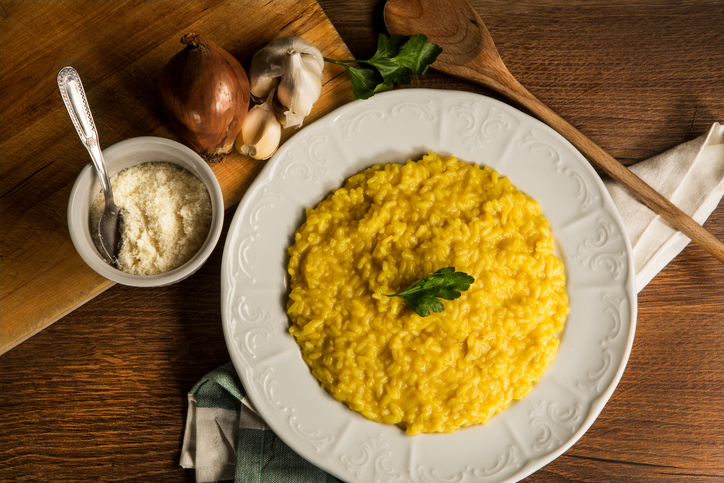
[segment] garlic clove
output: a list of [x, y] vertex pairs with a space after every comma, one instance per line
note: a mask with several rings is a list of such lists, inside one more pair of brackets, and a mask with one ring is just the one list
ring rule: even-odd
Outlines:
[[315, 64], [312, 56], [295, 52], [288, 52], [285, 59], [285, 70], [278, 88], [277, 95], [281, 104], [288, 108], [284, 124], [286, 128], [302, 124], [302, 120], [310, 113], [313, 105], [320, 96], [322, 87], [321, 78], [321, 73], [314, 68]]
[[258, 51], [253, 57], [249, 68], [250, 88], [251, 94], [258, 103], [263, 99], [267, 99], [271, 90], [277, 87], [280, 78], [284, 71], [283, 61], [283, 57], [278, 55], [275, 51], [268, 46]]
[[251, 95], [255, 102], [261, 102], [262, 100], [267, 98], [270, 92], [278, 87], [279, 81], [279, 77], [264, 77], [262, 78], [258, 78], [255, 83], [251, 88]]
[[274, 89], [272, 89], [269, 94], [266, 101], [262, 104], [256, 105], [250, 109], [245, 119], [240, 132], [236, 139], [235, 144], [237, 151], [243, 154], [259, 160], [265, 160], [272, 156], [278, 148], [281, 138], [282, 126], [273, 107]]

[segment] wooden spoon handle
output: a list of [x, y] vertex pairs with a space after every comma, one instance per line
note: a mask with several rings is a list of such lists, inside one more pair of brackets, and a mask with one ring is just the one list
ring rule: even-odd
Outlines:
[[724, 244], [707, 230], [631, 171], [531, 94], [511, 76], [505, 94], [529, 110], [534, 115], [557, 131], [576, 147], [584, 156], [623, 186], [643, 203], [681, 232], [724, 264]]
[[494, 90], [525, 107], [534, 115], [560, 133], [593, 163], [622, 185], [642, 202], [724, 264], [724, 244], [685, 213], [537, 99], [515, 79], [504, 64], [483, 21], [471, 5], [464, 0], [387, 0], [385, 7], [385, 22], [390, 32], [405, 35], [425, 33], [429, 40], [441, 46], [444, 50], [432, 67], [448, 74], [478, 83]]

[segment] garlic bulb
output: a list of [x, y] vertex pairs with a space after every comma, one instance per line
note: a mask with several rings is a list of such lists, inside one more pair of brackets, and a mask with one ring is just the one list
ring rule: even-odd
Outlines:
[[275, 92], [273, 88], [269, 93], [266, 101], [262, 104], [256, 105], [249, 110], [238, 135], [235, 142], [235, 147], [239, 153], [250, 156], [255, 159], [264, 160], [272, 156], [280, 144], [282, 127], [273, 106], [273, 100]]
[[320, 51], [315, 47], [297, 37], [287, 37], [270, 43], [255, 54], [252, 60], [249, 73], [250, 77], [251, 93], [255, 98], [266, 98], [272, 89], [277, 88], [277, 95], [280, 102], [287, 110], [283, 112], [282, 124], [286, 127], [300, 126], [321, 94], [324, 59]]

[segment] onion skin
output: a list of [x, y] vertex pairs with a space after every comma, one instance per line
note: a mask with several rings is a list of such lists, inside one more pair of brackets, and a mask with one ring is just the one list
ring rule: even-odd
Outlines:
[[165, 111], [173, 127], [183, 140], [209, 162], [218, 160], [233, 149], [234, 142], [240, 130], [247, 113], [250, 99], [250, 90], [248, 77], [243, 67], [231, 54], [217, 46], [202, 34], [197, 32], [191, 32], [182, 37], [181, 41], [187, 47], [172, 57], [162, 71], [159, 84], [162, 103]]

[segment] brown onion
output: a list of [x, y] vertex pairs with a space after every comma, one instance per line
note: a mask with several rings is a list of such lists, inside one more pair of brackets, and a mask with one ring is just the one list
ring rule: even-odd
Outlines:
[[250, 97], [249, 82], [243, 67], [232, 55], [209, 40], [202, 33], [192, 32], [183, 36], [181, 42], [188, 47], [172, 57], [163, 69], [160, 80], [160, 90], [163, 107], [177, 133], [195, 150], [208, 161], [212, 161], [231, 151], [248, 109]]

